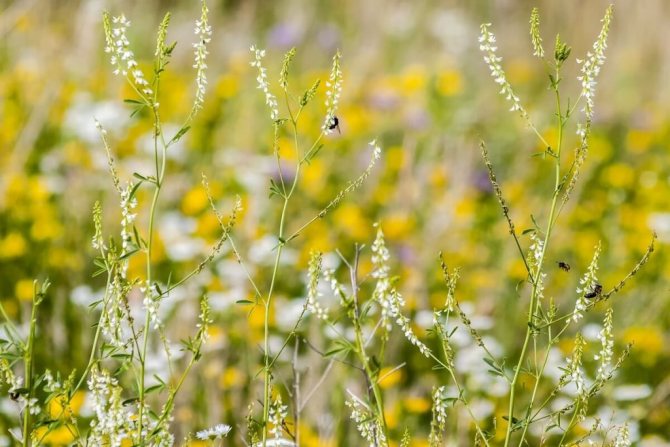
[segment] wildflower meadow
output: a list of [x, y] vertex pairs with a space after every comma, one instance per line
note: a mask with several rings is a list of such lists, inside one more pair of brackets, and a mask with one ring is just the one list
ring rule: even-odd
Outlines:
[[288, 1], [68, 1], [24, 0], [4, 3], [0, 15], [1, 55], [0, 198], [0, 446], [502, 446], [670, 446], [670, 254], [670, 91], [667, 80], [670, 57], [666, 34], [670, 13], [664, 2], [406, 2], [385, 0], [326, 2]]

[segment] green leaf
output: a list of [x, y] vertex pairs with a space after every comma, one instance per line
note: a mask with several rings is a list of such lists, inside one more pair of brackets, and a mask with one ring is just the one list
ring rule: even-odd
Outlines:
[[185, 126], [180, 129], [170, 141], [168, 144], [168, 146], [178, 141], [189, 131], [191, 127], [189, 126]]

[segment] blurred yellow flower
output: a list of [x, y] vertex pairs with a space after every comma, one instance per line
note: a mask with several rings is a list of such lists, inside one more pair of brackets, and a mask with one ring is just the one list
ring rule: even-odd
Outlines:
[[648, 366], [652, 366], [664, 349], [665, 343], [663, 332], [659, 328], [651, 326], [633, 326], [628, 328], [624, 332], [623, 339], [625, 343], [634, 343], [633, 355], [637, 358], [644, 364]]
[[385, 159], [385, 165], [388, 170], [394, 172], [400, 170], [403, 166], [405, 162], [405, 149], [401, 146], [390, 146], [385, 152], [384, 161]]
[[401, 88], [403, 93], [408, 96], [415, 95], [419, 91], [425, 88], [426, 80], [427, 80], [425, 67], [416, 65], [406, 69], [401, 78]]
[[400, 406], [396, 404], [391, 406], [389, 405], [385, 405], [384, 412], [387, 428], [392, 429], [397, 428], [400, 421]]
[[303, 168], [300, 180], [300, 189], [312, 198], [319, 199], [323, 193], [327, 178], [326, 166], [323, 159], [315, 158], [310, 162], [309, 166]]
[[25, 254], [27, 249], [27, 245], [25, 240], [23, 236], [18, 232], [14, 231], [6, 235], [0, 242], [0, 258], [4, 258], [9, 259], [21, 256]]
[[334, 219], [338, 227], [354, 240], [361, 241], [369, 238], [371, 225], [365, 217], [361, 209], [353, 203], [343, 203], [334, 211]]
[[654, 135], [650, 131], [642, 129], [630, 129], [626, 137], [627, 148], [630, 149], [631, 152], [639, 154], [645, 151], [649, 148], [652, 143]]
[[197, 185], [185, 193], [181, 202], [181, 209], [183, 213], [189, 216], [197, 215], [209, 206], [209, 202], [205, 190], [201, 185]]
[[31, 226], [31, 236], [34, 240], [39, 241], [51, 240], [59, 238], [63, 233], [63, 227], [56, 217], [43, 208], [44, 216], [38, 216]]
[[65, 405], [67, 397], [65, 396], [57, 396], [49, 401], [47, 409], [49, 416], [53, 419], [65, 419], [69, 418], [73, 415], [77, 415], [86, 398], [86, 392], [79, 389], [70, 400], [67, 411]]
[[382, 221], [382, 228], [388, 240], [402, 240], [408, 237], [414, 229], [415, 225], [415, 221], [413, 217], [403, 213], [396, 213], [384, 218]]
[[36, 429], [36, 435], [37, 439], [41, 439], [41, 442], [47, 445], [62, 446], [66, 446], [73, 442], [75, 438], [73, 433], [77, 433], [77, 429], [71, 425], [62, 425], [50, 431], [45, 425]]
[[421, 414], [430, 411], [432, 404], [431, 400], [424, 397], [413, 397], [411, 396], [403, 399], [403, 405], [409, 412]]
[[436, 87], [439, 93], [444, 96], [453, 96], [458, 94], [462, 92], [463, 86], [462, 76], [459, 71], [455, 70], [445, 70], [438, 75], [436, 82]]
[[246, 377], [244, 373], [237, 368], [233, 367], [226, 367], [220, 377], [219, 385], [223, 390], [243, 385], [246, 381]]
[[635, 180], [635, 174], [633, 170], [629, 165], [622, 163], [614, 163], [603, 170], [602, 177], [605, 183], [615, 187], [624, 188], [630, 188], [633, 184]]
[[609, 139], [605, 136], [597, 133], [593, 133], [590, 138], [589, 143], [589, 155], [592, 162], [604, 161], [610, 158], [613, 150], [612, 145]]
[[27, 301], [32, 301], [34, 288], [34, 280], [26, 278], [25, 279], [21, 279], [16, 283], [15, 288], [15, 293], [16, 297], [20, 300]]
[[386, 389], [391, 388], [395, 386], [402, 380], [404, 376], [404, 372], [401, 368], [393, 367], [383, 367], [379, 372], [379, 378], [378, 383], [382, 389]]

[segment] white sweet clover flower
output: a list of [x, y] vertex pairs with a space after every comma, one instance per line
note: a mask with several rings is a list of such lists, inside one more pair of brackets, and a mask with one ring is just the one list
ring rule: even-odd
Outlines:
[[276, 121], [279, 117], [278, 103], [276, 98], [270, 91], [267, 73], [267, 69], [263, 67], [262, 60], [265, 55], [265, 50], [259, 49], [251, 45], [250, 50], [254, 55], [254, 59], [250, 63], [251, 67], [256, 67], [258, 70], [257, 83], [258, 81], [258, 89], [262, 90], [265, 95], [265, 99], [266, 103], [270, 109], [270, 118]]
[[380, 421], [360, 399], [352, 395], [352, 399], [345, 402], [346, 406], [350, 408], [351, 412], [351, 418], [356, 424], [357, 429], [362, 437], [368, 442], [370, 447], [386, 447], [388, 444]]
[[540, 23], [539, 12], [537, 8], [533, 8], [530, 19], [530, 30], [531, 40], [533, 48], [533, 55], [540, 58], [544, 57], [544, 50], [542, 44], [542, 40], [539, 29]]
[[547, 274], [540, 271], [540, 265], [543, 259], [544, 243], [534, 232], [531, 236], [532, 243], [530, 247], [530, 253], [528, 262], [533, 279], [536, 283], [536, 294], [539, 299], [544, 298], [544, 282]]
[[601, 249], [601, 245], [599, 243], [595, 248], [594, 254], [591, 262], [586, 272], [579, 282], [579, 285], [576, 290], [578, 296], [572, 316], [568, 322], [578, 322], [583, 317], [583, 313], [586, 309], [588, 305], [587, 300], [584, 295], [590, 293], [598, 284], [597, 274], [599, 257]]
[[195, 62], [193, 66], [196, 70], [196, 84], [197, 88], [195, 101], [193, 107], [195, 111], [201, 109], [204, 102], [204, 96], [206, 91], [207, 83], [206, 71], [207, 67], [206, 59], [209, 53], [207, 47], [211, 39], [212, 33], [212, 29], [208, 22], [208, 8], [203, 1], [201, 18], [195, 22], [195, 33], [197, 40], [192, 45], [194, 49]]
[[100, 322], [102, 335], [113, 347], [122, 348], [126, 343], [126, 337], [124, 337], [123, 322], [127, 319], [126, 310], [124, 303], [126, 299], [127, 289], [127, 284], [123, 276], [124, 272], [120, 271], [114, 277], [105, 295], [106, 306], [104, 306]]
[[381, 157], [382, 150], [376, 139], [371, 141], [368, 144], [373, 147], [373, 158], [371, 162], [371, 164], [368, 169], [371, 169], [372, 166], [374, 166], [374, 161], [379, 160]]
[[212, 440], [221, 439], [229, 434], [232, 428], [230, 425], [224, 424], [218, 424], [213, 427], [202, 430], [196, 433], [196, 438], [199, 440]]
[[598, 336], [601, 343], [601, 349], [597, 355], [594, 358], [599, 361], [599, 364], [596, 377], [598, 380], [606, 378], [610, 372], [610, 367], [613, 355], [614, 340], [613, 337], [613, 311], [610, 307], [606, 312], [603, 324], [603, 327]]
[[149, 445], [153, 447], [173, 447], [174, 443], [174, 437], [170, 432], [169, 426], [173, 419], [171, 415], [165, 418], [157, 420], [151, 416], [151, 409], [147, 403], [145, 403], [142, 413], [142, 429], [140, 439], [145, 440], [150, 439]]
[[150, 87], [143, 73], [139, 68], [133, 52], [130, 48], [130, 44], [127, 35], [127, 30], [130, 25], [130, 21], [123, 15], [111, 18], [111, 23], [108, 15], [105, 15], [105, 31], [107, 44], [104, 51], [110, 55], [110, 62], [115, 68], [113, 72], [116, 75], [121, 75], [127, 77], [132, 80], [140, 92], [147, 96], [153, 95], [153, 91]]
[[94, 366], [88, 381], [88, 385], [93, 403], [94, 417], [90, 424], [91, 430], [88, 438], [92, 445], [107, 445], [111, 447], [120, 447], [124, 440], [132, 440], [131, 435], [134, 427], [132, 415], [123, 406], [120, 387], [117, 380], [109, 375], [108, 371], [100, 370]]
[[519, 98], [514, 92], [506, 77], [505, 73], [500, 64], [502, 57], [496, 55], [497, 48], [495, 35], [489, 29], [490, 23], [480, 25], [481, 33], [479, 39], [480, 49], [484, 54], [484, 60], [488, 66], [495, 82], [501, 87], [500, 94], [513, 104], [509, 111], [519, 111], [523, 117], [528, 118], [528, 114], [522, 106]]
[[383, 336], [388, 338], [388, 333], [391, 329], [391, 320], [394, 320], [403, 332], [408, 341], [419, 349], [420, 353], [429, 358], [431, 353], [427, 346], [419, 340], [412, 328], [410, 319], [402, 314], [402, 309], [406, 303], [401, 295], [391, 286], [389, 275], [390, 268], [388, 264], [390, 257], [384, 238], [383, 232], [379, 226], [376, 238], [372, 245], [372, 260], [374, 268], [372, 275], [377, 281], [372, 297], [381, 306], [382, 322], [386, 330]]
[[342, 300], [347, 296], [343, 286], [335, 277], [335, 273], [333, 269], [324, 269], [323, 272], [323, 277], [328, 283], [332, 291], [335, 296], [340, 297], [341, 304], [347, 304]]
[[559, 388], [569, 383], [574, 383], [576, 390], [575, 402], [580, 405], [578, 418], [583, 421], [586, 405], [588, 397], [588, 390], [582, 365], [583, 354], [586, 343], [582, 336], [579, 332], [576, 337], [572, 355], [566, 360], [567, 364], [567, 368], [565, 368], [563, 376], [559, 379]]
[[93, 248], [97, 250], [106, 251], [107, 248], [104, 242], [102, 231], [102, 211], [101, 206], [99, 200], [94, 203], [93, 216], [95, 232], [92, 238], [92, 244]]
[[282, 437], [282, 433], [285, 419], [288, 414], [288, 406], [284, 405], [280, 394], [276, 394], [278, 395], [271, 405], [269, 411], [269, 417], [271, 425], [270, 433], [272, 434], [275, 440], [280, 440]]
[[5, 359], [0, 359], [0, 383], [3, 383], [9, 387], [9, 393], [13, 393], [17, 390], [23, 387], [23, 377], [16, 376], [12, 370], [9, 362]]
[[149, 319], [154, 329], [158, 330], [162, 327], [162, 323], [158, 314], [160, 299], [161, 296], [155, 283], [151, 285], [147, 283], [146, 287], [142, 287], [141, 290], [144, 294], [143, 305], [144, 303], [145, 310], [149, 315]]
[[200, 303], [200, 313], [198, 317], [198, 322], [196, 325], [198, 332], [199, 341], [201, 345], [207, 342], [209, 338], [209, 327], [213, 322], [212, 318], [211, 320], [209, 303], [206, 296], [202, 297]]
[[446, 428], [448, 404], [447, 406], [447, 390], [446, 386], [439, 386], [441, 387], [434, 388], [432, 396], [433, 404], [432, 410], [437, 423], [440, 429], [443, 430]]
[[382, 324], [385, 330], [384, 337], [388, 337], [388, 333], [392, 328], [392, 318], [401, 311], [393, 306], [390, 297], [392, 289], [389, 276], [390, 268], [389, 263], [390, 259], [390, 255], [386, 246], [382, 229], [378, 227], [376, 237], [371, 247], [373, 268], [372, 277], [377, 279], [376, 285], [372, 295], [373, 299], [379, 303], [381, 307]]
[[132, 211], [137, 207], [137, 200], [135, 197], [131, 197], [133, 186], [129, 181], [124, 189], [121, 190], [121, 204], [120, 202], [122, 216], [121, 223], [121, 232], [122, 254], [126, 254], [132, 250], [131, 244], [133, 232], [132, 227], [137, 215], [137, 214]]
[[308, 272], [308, 289], [306, 306], [308, 310], [322, 320], [327, 320], [328, 316], [327, 312], [320, 303], [318, 299], [320, 295], [318, 289], [319, 277], [321, 276], [322, 264], [322, 258], [321, 254], [317, 252], [313, 252], [310, 258]]
[[629, 430], [627, 422], [626, 424], [622, 425], [617, 432], [617, 435], [614, 442], [613, 447], [627, 447], [631, 446]]
[[[581, 74], [578, 78], [582, 86], [582, 95], [585, 100], [585, 105], [582, 110], [585, 114], [587, 122], [590, 122], [593, 116], [593, 111], [596, 80], [600, 72], [601, 67], [606, 59], [604, 53], [607, 46], [607, 41], [613, 9], [611, 5], [607, 10], [605, 16], [601, 21], [603, 25], [599, 35], [593, 45], [592, 52], [588, 52], [584, 60], [577, 60], [577, 62], [582, 64], [581, 70]], [[583, 126], [578, 129], [578, 134], [584, 137], [585, 129]]]
[[338, 107], [342, 89], [342, 72], [340, 66], [341, 53], [338, 50], [334, 56], [329, 80], [326, 84], [327, 88], [326, 95], [326, 116], [323, 124], [322, 129], [325, 134], [329, 134], [334, 130], [330, 129], [335, 125], [335, 115]]

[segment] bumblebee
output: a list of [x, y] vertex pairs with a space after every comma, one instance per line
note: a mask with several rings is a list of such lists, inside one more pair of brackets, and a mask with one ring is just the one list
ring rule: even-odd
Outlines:
[[594, 284], [594, 285], [592, 290], [584, 295], [584, 298], [591, 299], [598, 297], [602, 292], [603, 288], [601, 284], [598, 283]]
[[339, 120], [337, 116], [333, 116], [331, 121], [328, 127], [329, 130], [333, 130], [333, 129], [337, 128], [339, 134], [340, 133], [341, 133], [339, 125]]
[[562, 270], [566, 271], [564, 272], [569, 272], [571, 268], [569, 264], [563, 261], [558, 261], [557, 263], [559, 268]]

